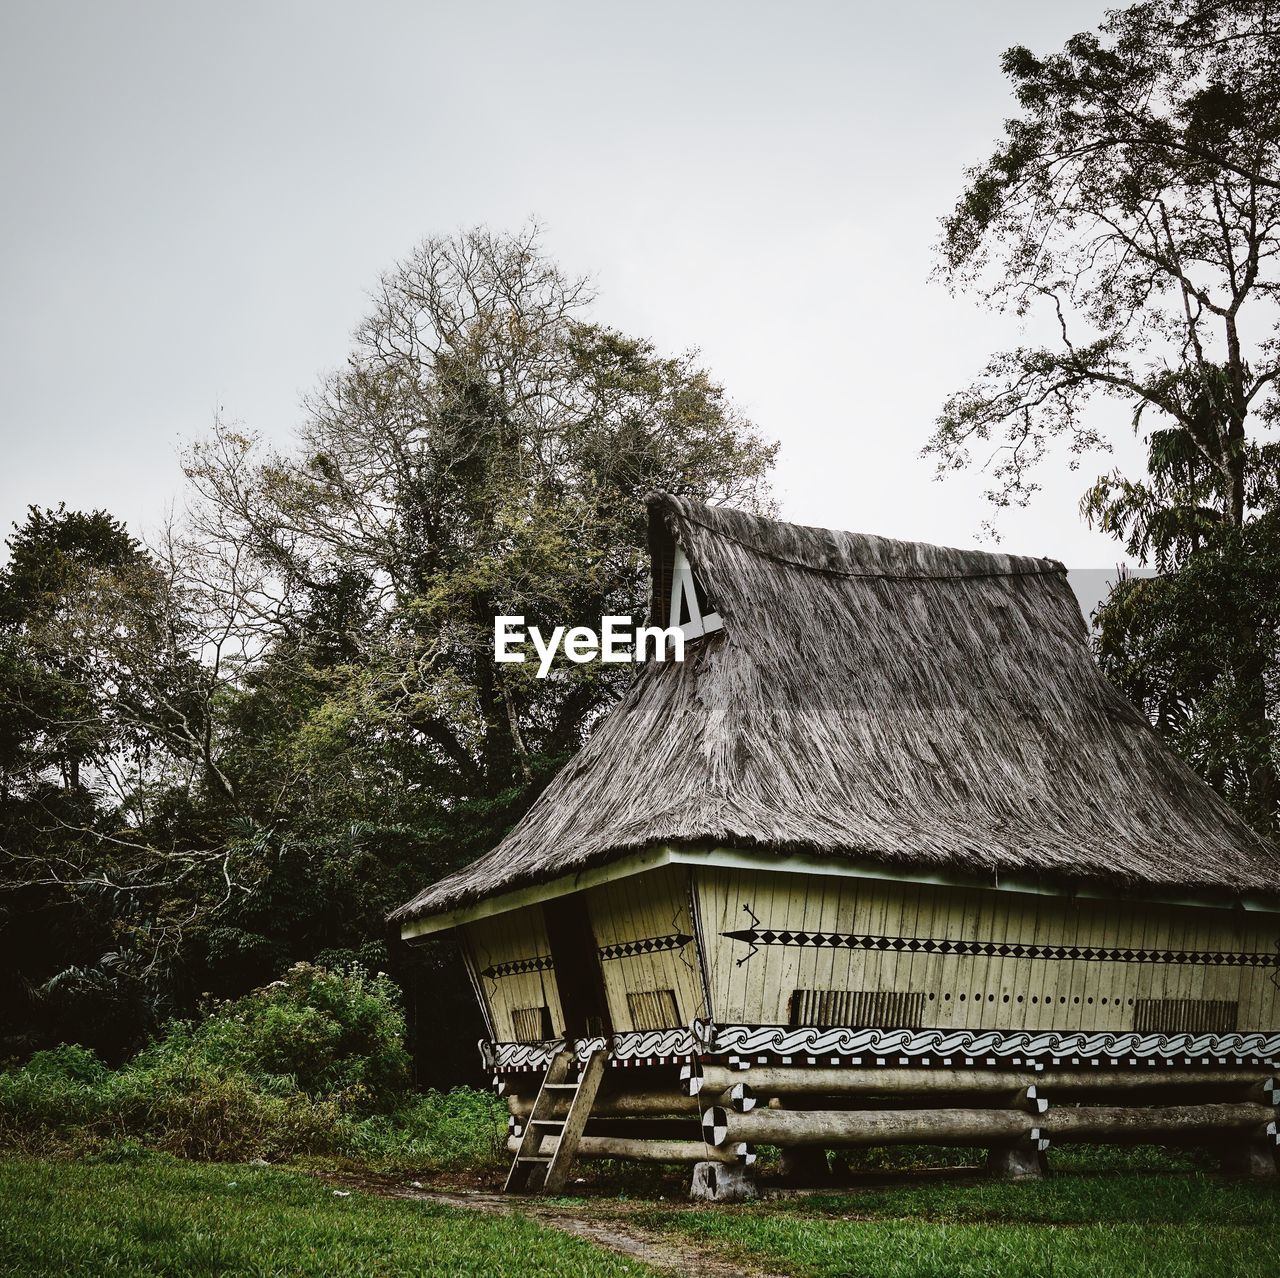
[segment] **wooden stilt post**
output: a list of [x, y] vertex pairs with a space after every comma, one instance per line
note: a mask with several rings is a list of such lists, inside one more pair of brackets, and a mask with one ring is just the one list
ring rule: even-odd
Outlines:
[[[1045, 1153], [1051, 1143], [1042, 1128], [1035, 1128], [1024, 1137], [994, 1145], [988, 1149], [987, 1170], [995, 1178], [1010, 1180], [1028, 1180], [1042, 1178], [1047, 1170]], [[1009, 1100], [1013, 1109], [1040, 1118], [1048, 1111], [1049, 1103], [1035, 1084], [1013, 1093]]]
[[1223, 1171], [1231, 1174], [1262, 1178], [1275, 1178], [1278, 1173], [1278, 1147], [1280, 1140], [1277, 1130], [1277, 1122], [1273, 1120], [1246, 1134], [1243, 1139], [1229, 1143], [1224, 1150], [1221, 1166]]

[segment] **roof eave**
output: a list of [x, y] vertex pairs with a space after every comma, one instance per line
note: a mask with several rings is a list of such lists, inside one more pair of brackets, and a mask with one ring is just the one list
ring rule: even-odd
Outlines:
[[1124, 901], [1136, 898], [1146, 903], [1175, 907], [1280, 913], [1280, 894], [1242, 893], [1220, 888], [1171, 885], [1153, 890], [1149, 884], [1039, 878], [915, 868], [882, 860], [797, 852], [780, 855], [773, 850], [665, 844], [605, 861], [541, 883], [528, 884], [441, 911], [402, 921], [401, 938], [408, 942], [669, 865], [844, 877], [1081, 900]]

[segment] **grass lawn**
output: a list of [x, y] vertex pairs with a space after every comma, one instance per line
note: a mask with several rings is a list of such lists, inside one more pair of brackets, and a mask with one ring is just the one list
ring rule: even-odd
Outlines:
[[[1159, 1278], [1271, 1278], [1280, 1273], [1280, 1187], [1262, 1182], [1233, 1182], [1205, 1174], [1125, 1173], [1061, 1175], [1041, 1183], [929, 1182], [771, 1199], [757, 1204], [691, 1209], [682, 1203], [601, 1197], [554, 1200], [543, 1205], [601, 1222], [612, 1215], [677, 1242], [697, 1244], [750, 1272], [758, 1267], [809, 1278]], [[656, 1272], [518, 1215], [500, 1216], [354, 1192], [346, 1197], [306, 1174], [245, 1165], [186, 1163], [160, 1154], [118, 1162], [0, 1160], [0, 1275], [450, 1275], [454, 1278], [559, 1275], [603, 1278]], [[692, 1256], [685, 1270], [693, 1278], [699, 1267]]]
[[498, 1217], [401, 1200], [385, 1200], [359, 1193], [340, 1198], [331, 1187], [304, 1175], [251, 1166], [196, 1164], [161, 1158], [116, 1164], [0, 1159], [0, 1274], [41, 1276], [160, 1275], [379, 1275], [437, 1275], [524, 1278], [529, 1275], [579, 1275], [592, 1278], [650, 1275], [654, 1272], [518, 1216]]
[[1136, 1278], [1212, 1276], [1216, 1278], [1273, 1278], [1280, 1273], [1280, 1189], [1268, 1183], [1231, 1182], [1207, 1176], [1109, 1174], [1065, 1176], [1038, 1183], [929, 1184], [772, 1201], [731, 1212], [697, 1210], [647, 1211], [643, 1223], [715, 1246], [752, 1263], [819, 1278], [983, 1278], [1025, 1276]]

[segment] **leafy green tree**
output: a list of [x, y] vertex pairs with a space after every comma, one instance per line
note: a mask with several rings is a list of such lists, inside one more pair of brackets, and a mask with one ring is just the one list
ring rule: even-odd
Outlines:
[[346, 363], [310, 396], [296, 449], [281, 454], [223, 423], [186, 458], [194, 496], [186, 553], [206, 598], [234, 599], [244, 661], [225, 711], [225, 765], [233, 790], [272, 846], [271, 879], [225, 912], [195, 979], [211, 990], [239, 963], [246, 981], [261, 963], [317, 954], [387, 964], [406, 983], [408, 1012], [474, 1018], [468, 986], [445, 947], [406, 954], [383, 931], [384, 912], [431, 880], [487, 850], [532, 801], [631, 675], [617, 666], [561, 664], [543, 681], [528, 667], [493, 662], [494, 616], [519, 613], [540, 626], [598, 624], [603, 614], [643, 614], [647, 573], [644, 495], [659, 488], [761, 508], [773, 452], [692, 356], [671, 357], [591, 320], [586, 283], [566, 277], [529, 230], [512, 236], [481, 231], [426, 242], [384, 277]]
[[451, 946], [404, 950], [385, 929], [384, 914], [426, 883], [492, 846], [576, 748], [630, 675], [625, 668], [560, 664], [546, 681], [492, 659], [494, 615], [524, 613], [534, 625], [598, 624], [602, 615], [644, 612], [646, 583], [644, 496], [655, 487], [763, 508], [772, 451], [692, 356], [673, 357], [590, 320], [587, 289], [544, 256], [532, 231], [430, 240], [384, 278], [347, 362], [310, 397], [296, 448], [276, 453], [223, 423], [189, 453], [190, 518], [147, 552], [108, 516], [40, 515], [12, 541], [9, 575], [0, 581], [0, 678], [24, 686], [0, 707], [5, 794], [33, 806], [11, 824], [0, 899], [80, 909], [82, 945], [60, 946], [27, 934], [34, 956], [18, 975], [44, 1012], [30, 1011], [31, 1047], [59, 1037], [53, 1005], [104, 1008], [127, 987], [142, 1005], [113, 1041], [77, 1033], [111, 1056], [156, 1017], [263, 985], [300, 960], [389, 972], [404, 986], [410, 1021], [432, 1026], [434, 1082], [472, 1072], [479, 1017]]
[[[192, 668], [189, 662], [174, 663], [166, 639], [166, 580], [138, 541], [107, 513], [33, 509], [8, 541], [9, 559], [0, 576], [0, 982], [11, 1006], [24, 1009], [10, 1047], [57, 1037], [71, 1024], [116, 1055], [137, 1038], [155, 992], [156, 965], [126, 959], [129, 936], [140, 937], [158, 918], [155, 883], [188, 873], [193, 868], [169, 833], [156, 829], [151, 807], [174, 790], [163, 725], [170, 712], [154, 694], [160, 685], [171, 695]], [[177, 852], [181, 868], [166, 859]]]
[[[1083, 513], [1179, 582], [1126, 583], [1102, 616], [1101, 659], [1126, 690], [1149, 708], [1156, 723], [1266, 831], [1276, 831], [1280, 801], [1276, 663], [1261, 595], [1277, 589], [1268, 522], [1252, 525], [1275, 511], [1280, 450], [1270, 435], [1280, 412], [1280, 89], [1278, 12], [1268, 0], [1153, 0], [1108, 13], [1098, 32], [1075, 35], [1060, 52], [1042, 57], [1015, 46], [1002, 59], [1019, 107], [990, 159], [970, 170], [964, 193], [942, 227], [941, 271], [950, 284], [1019, 317], [1040, 340], [998, 353], [972, 384], [948, 398], [928, 447], [942, 471], [968, 466], [979, 448], [993, 480], [989, 495], [997, 506], [1026, 502], [1036, 490], [1035, 467], [1055, 443], [1066, 447], [1073, 469], [1083, 454], [1110, 444], [1109, 400], [1147, 437], [1146, 475], [1104, 474], [1084, 496]], [[1188, 605], [1193, 587], [1224, 607], [1212, 618]]]
[[660, 357], [649, 344], [588, 322], [586, 285], [566, 278], [540, 251], [535, 232], [505, 236], [479, 231], [448, 240], [430, 240], [382, 281], [373, 312], [359, 329], [349, 361], [311, 397], [298, 448], [292, 455], [265, 454], [251, 438], [224, 428], [190, 454], [188, 473], [202, 498], [198, 534], [260, 566], [276, 593], [252, 604], [279, 627], [270, 656], [277, 667], [297, 662], [301, 684], [320, 696], [294, 740], [317, 768], [336, 750], [344, 760], [365, 749], [443, 794], [491, 796], [535, 779], [539, 758], [566, 756], [626, 676], [611, 667], [562, 665], [545, 681], [525, 667], [495, 665], [492, 655], [494, 615], [525, 614], [533, 624], [597, 623], [603, 614], [643, 612], [644, 495], [655, 487], [759, 505], [773, 453], [690, 357]]
[[1280, 512], [1273, 511], [1238, 528], [1215, 529], [1204, 545], [1179, 563], [1177, 570], [1151, 578], [1128, 577], [1119, 583], [1097, 614], [1097, 653], [1105, 672], [1142, 708], [1161, 733], [1262, 832], [1277, 832], [1273, 782], [1277, 753], [1277, 728], [1274, 716], [1280, 660]]
[[0, 781], [5, 799], [17, 799], [34, 784], [53, 784], [72, 796], [84, 788], [83, 768], [113, 751], [115, 740], [106, 690], [92, 679], [79, 657], [92, 649], [90, 630], [78, 624], [93, 605], [94, 592], [136, 572], [145, 561], [145, 551], [124, 527], [104, 512], [45, 511], [32, 506], [25, 524], [8, 540], [9, 562], [0, 573], [0, 633], [5, 641], [4, 752], [0, 757]]

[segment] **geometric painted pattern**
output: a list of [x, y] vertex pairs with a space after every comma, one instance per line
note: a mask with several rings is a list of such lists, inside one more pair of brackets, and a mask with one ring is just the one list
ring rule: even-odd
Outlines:
[[891, 952], [1062, 960], [1073, 960], [1218, 966], [1280, 967], [1280, 953], [1252, 952], [1196, 951], [1095, 946], [1047, 945], [979, 940], [956, 940], [763, 928], [755, 927], [722, 933], [725, 937], [747, 943], [753, 948], [738, 964], [745, 963], [759, 946], [775, 945]]
[[550, 956], [536, 956], [532, 958], [509, 961], [487, 967], [481, 971], [481, 975], [490, 979], [511, 975], [543, 970], [549, 970], [554, 966]]
[[747, 1058], [765, 1056], [858, 1058], [864, 1063], [914, 1061], [924, 1058], [943, 1066], [968, 1060], [1049, 1059], [1088, 1066], [1130, 1061], [1184, 1063], [1189, 1060], [1228, 1063], [1243, 1057], [1274, 1059], [1280, 1055], [1280, 1033], [1153, 1033], [1081, 1031], [887, 1030], [838, 1027], [701, 1026], [710, 1052]]
[[679, 949], [690, 943], [694, 938], [689, 935], [677, 933], [668, 935], [646, 938], [614, 944], [600, 948], [599, 953], [601, 959], [608, 960]]
[[[673, 1058], [728, 1059], [745, 1063], [782, 1058], [799, 1066], [810, 1056], [826, 1066], [911, 1065], [951, 1068], [1008, 1062], [1040, 1065], [1062, 1063], [1084, 1068], [1115, 1065], [1170, 1066], [1194, 1064], [1280, 1063], [1280, 1033], [1178, 1033], [1167, 1035], [1140, 1032], [931, 1030], [856, 1029], [847, 1027], [718, 1025], [696, 1020], [692, 1028], [623, 1032], [609, 1037], [572, 1040], [577, 1058], [585, 1062], [594, 1050], [607, 1050], [610, 1065], [670, 1063]], [[480, 1050], [488, 1072], [545, 1070], [562, 1043], [480, 1042]]]
[[[689, 935], [676, 933], [668, 935], [645, 938], [613, 944], [599, 949], [599, 955], [602, 961], [679, 949], [689, 944], [694, 938]], [[543, 970], [551, 970], [554, 966], [552, 958], [546, 954], [530, 958], [509, 961], [487, 967], [481, 971], [481, 975], [490, 979]]]
[[[610, 1062], [618, 1064], [670, 1061], [676, 1057], [688, 1058], [700, 1050], [699, 1042], [691, 1029], [681, 1027], [654, 1031], [627, 1031], [614, 1034], [607, 1040], [601, 1037], [572, 1040], [571, 1044], [579, 1061], [587, 1061], [593, 1051], [608, 1049]], [[531, 1044], [482, 1040], [479, 1045], [485, 1068], [492, 1072], [544, 1070], [564, 1044], [560, 1040]]]

